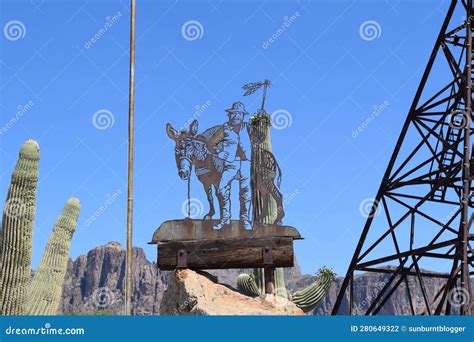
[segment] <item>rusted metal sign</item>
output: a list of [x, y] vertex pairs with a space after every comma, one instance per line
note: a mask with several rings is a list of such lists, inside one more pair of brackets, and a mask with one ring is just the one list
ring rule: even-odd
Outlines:
[[[270, 82], [266, 80], [262, 82], [253, 82], [243, 86], [245, 96], [251, 95], [262, 89], [263, 93], [261, 107], [251, 116], [242, 100], [234, 102], [224, 109], [223, 121], [207, 129], [201, 129], [197, 120], [193, 120], [188, 128], [177, 131], [170, 122], [165, 126], [168, 137], [174, 141], [174, 150], [178, 176], [188, 183], [188, 210], [191, 206], [191, 196], [193, 173], [202, 186], [209, 208], [201, 219], [193, 219], [189, 210], [187, 217], [164, 222], [155, 232], [150, 243], [158, 245], [158, 266], [164, 270], [182, 267], [194, 268], [289, 267], [293, 265], [293, 240], [302, 238], [295, 228], [281, 225], [284, 215], [283, 196], [279, 189], [281, 184], [282, 174], [281, 169], [271, 149], [270, 134], [271, 119], [264, 109], [267, 92]], [[238, 206], [239, 217], [232, 217], [231, 194], [238, 192]], [[228, 256], [232, 260], [223, 260]]]

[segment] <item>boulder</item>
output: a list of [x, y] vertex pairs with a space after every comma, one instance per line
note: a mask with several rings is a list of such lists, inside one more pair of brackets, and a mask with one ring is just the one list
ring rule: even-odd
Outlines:
[[175, 271], [169, 274], [168, 285], [161, 302], [160, 311], [160, 315], [304, 315], [303, 311], [297, 307], [290, 301], [277, 296], [269, 295], [265, 297], [260, 297], [252, 298], [239, 293], [226, 286], [213, 282], [207, 277], [190, 270], [186, 269]]

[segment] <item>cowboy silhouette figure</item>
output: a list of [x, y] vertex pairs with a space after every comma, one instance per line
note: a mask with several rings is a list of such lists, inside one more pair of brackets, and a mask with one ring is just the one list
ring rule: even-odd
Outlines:
[[248, 114], [242, 102], [235, 102], [230, 109], [225, 110], [228, 115], [228, 121], [223, 124], [223, 150], [218, 153], [218, 157], [224, 160], [225, 165], [218, 192], [221, 197], [222, 204], [221, 213], [221, 221], [213, 227], [217, 230], [222, 229], [225, 225], [230, 224], [231, 216], [231, 205], [230, 201], [232, 182], [238, 181], [239, 187], [240, 213], [240, 219], [245, 229], [252, 230], [251, 217], [251, 198], [250, 183], [251, 161], [251, 151], [250, 128], [249, 124], [244, 118]]

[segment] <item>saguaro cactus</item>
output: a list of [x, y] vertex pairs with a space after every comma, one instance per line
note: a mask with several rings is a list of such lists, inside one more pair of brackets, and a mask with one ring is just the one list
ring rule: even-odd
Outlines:
[[305, 312], [313, 310], [321, 301], [326, 295], [332, 283], [335, 279], [336, 275], [333, 271], [326, 267], [324, 267], [319, 270], [317, 275], [318, 277], [316, 281], [312, 284], [306, 288], [300, 291], [293, 293], [292, 297], [292, 301], [300, 308]]
[[[271, 133], [271, 119], [269, 114], [265, 112], [262, 107], [262, 110], [254, 115], [251, 122], [254, 133], [258, 138], [259, 141], [254, 142], [258, 148], [272, 152]], [[253, 191], [254, 207], [254, 217], [259, 217], [263, 209], [262, 205], [268, 205], [268, 211], [266, 217], [261, 218], [261, 222], [265, 224], [272, 224], [278, 216], [278, 210], [276, 202], [273, 198], [270, 198], [266, 204], [258, 190], [254, 184], [252, 191]], [[284, 273], [283, 268], [276, 268], [274, 272], [274, 278], [276, 291], [276, 295], [286, 298], [287, 296], [285, 285]], [[254, 270], [254, 277], [256, 285], [263, 294], [265, 290], [264, 269], [259, 268]], [[252, 166], [252, 173], [262, 172], [257, 168], [261, 167], [254, 162]], [[254, 161], [254, 154], [251, 159]]]
[[[305, 312], [313, 310], [321, 301], [326, 295], [332, 283], [336, 279], [336, 274], [325, 266], [317, 272], [317, 280], [303, 290], [294, 292], [293, 294], [289, 296], [294, 303]], [[254, 275], [243, 273], [238, 276], [237, 281], [237, 289], [242, 293], [249, 296], [258, 296], [263, 294], [264, 290], [260, 289], [257, 283]], [[286, 297], [283, 293], [279, 296]]]
[[53, 231], [48, 241], [44, 254], [37, 271], [29, 288], [26, 306], [26, 314], [31, 315], [56, 315], [60, 304], [61, 293], [68, 262], [70, 249], [70, 243], [76, 227], [80, 209], [80, 204], [79, 200], [75, 198], [71, 198], [66, 203], [54, 226]]
[[3, 213], [0, 235], [0, 315], [20, 315], [24, 313], [27, 288], [30, 280], [33, 230], [35, 214], [36, 196], [38, 178], [39, 146], [34, 140], [28, 140], [22, 145], [17, 163], [12, 176]]

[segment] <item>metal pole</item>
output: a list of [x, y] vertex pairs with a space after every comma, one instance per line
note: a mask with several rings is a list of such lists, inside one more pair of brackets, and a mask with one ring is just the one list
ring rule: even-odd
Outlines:
[[[468, 254], [469, 233], [468, 229], [469, 213], [470, 181], [470, 161], [471, 155], [470, 136], [471, 132], [470, 128], [471, 124], [472, 80], [471, 68], [472, 58], [472, 32], [470, 20], [472, 9], [472, 0], [467, 0], [467, 15], [466, 38], [466, 66], [465, 70], [466, 74], [465, 125], [464, 129], [463, 162], [463, 185], [462, 200], [461, 202], [462, 208], [461, 238], [462, 242], [461, 247], [461, 287], [464, 292], [469, 294], [467, 298], [470, 298]], [[460, 310], [461, 315], [468, 315], [469, 311], [470, 303], [462, 303]]]
[[132, 272], [132, 242], [133, 210], [133, 166], [134, 144], [134, 74], [135, 52], [135, 0], [131, 0], [130, 25], [130, 63], [129, 86], [129, 112], [128, 135], [128, 178], [127, 201], [127, 222], [126, 245], [126, 261], [125, 284], [125, 315], [131, 315]]

